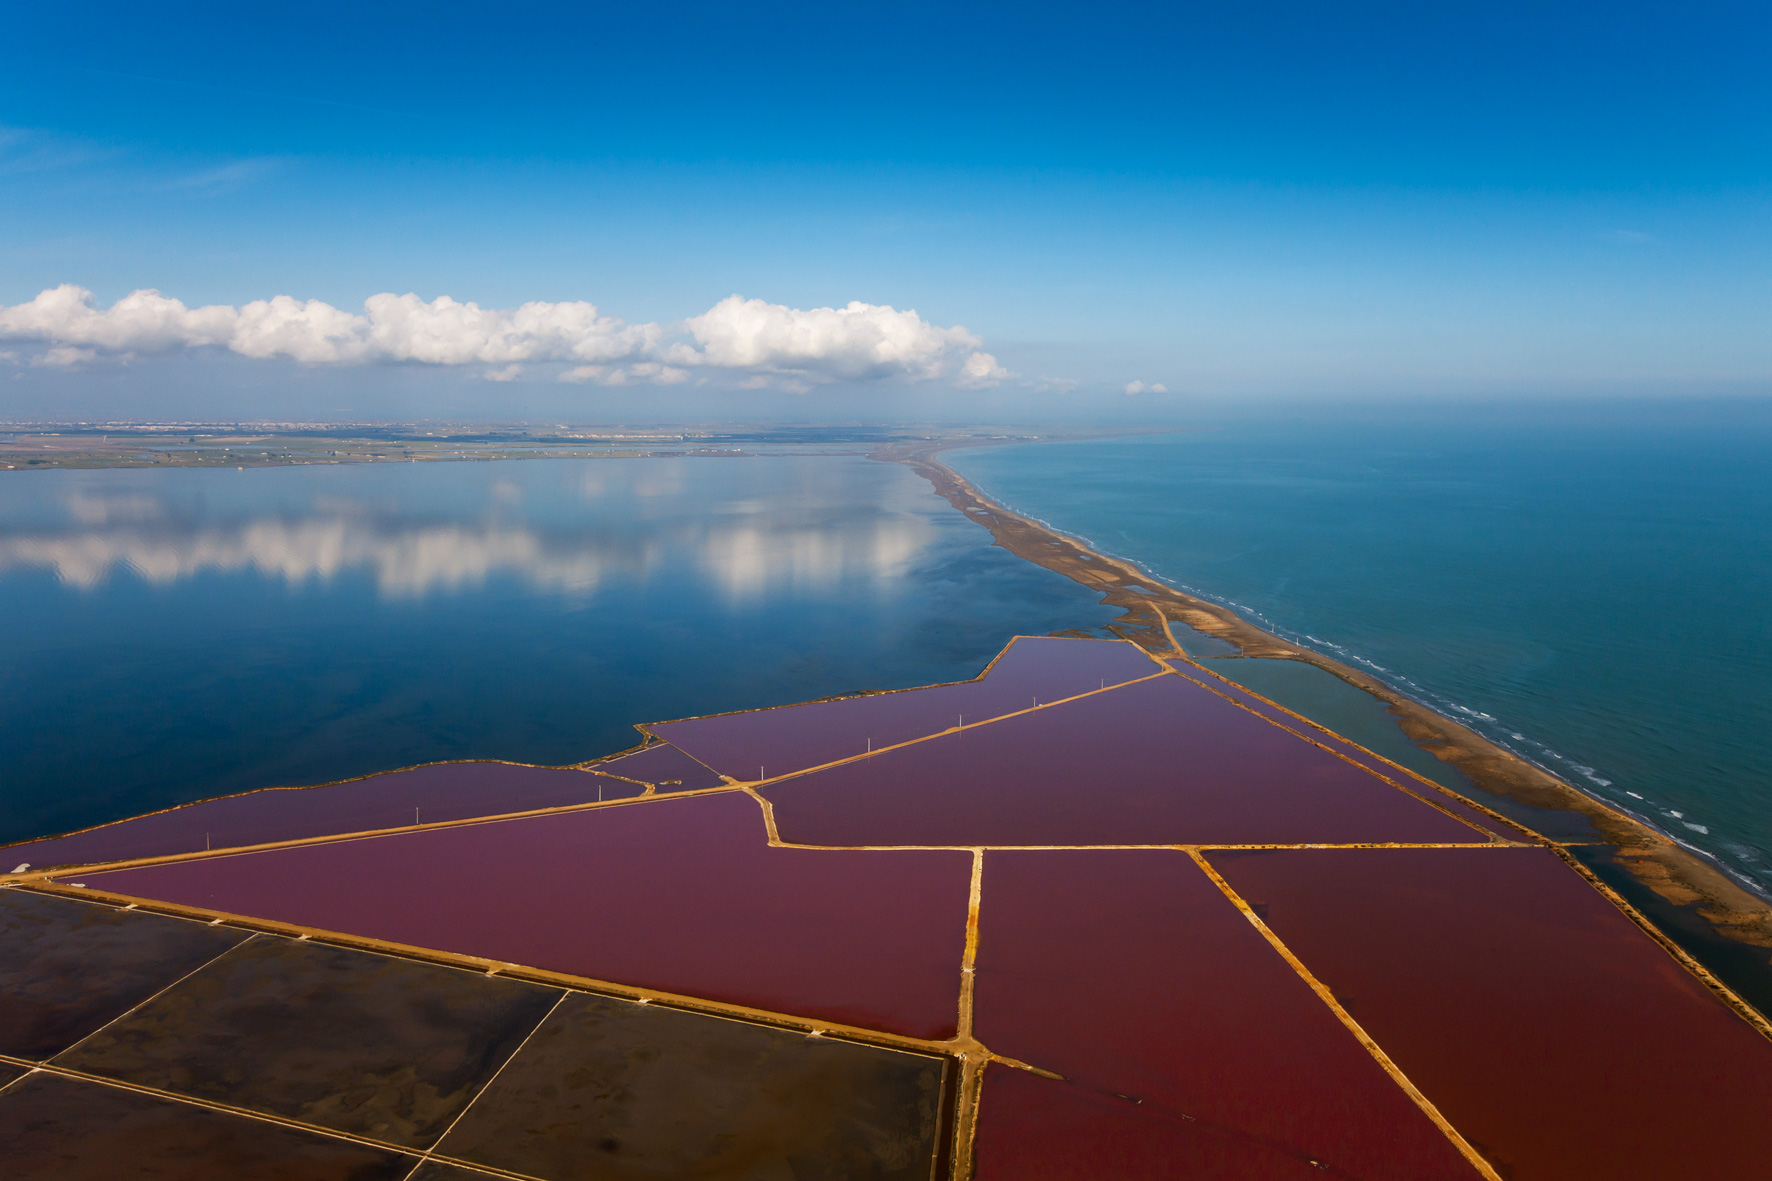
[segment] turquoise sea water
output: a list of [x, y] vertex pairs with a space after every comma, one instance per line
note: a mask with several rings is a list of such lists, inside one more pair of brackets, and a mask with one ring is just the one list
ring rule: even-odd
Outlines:
[[0, 474], [0, 842], [63, 831], [210, 796], [271, 785], [320, 782], [426, 761], [479, 756], [557, 765], [632, 746], [638, 722], [971, 677], [1014, 635], [1101, 624], [1117, 616], [1072, 582], [1009, 556], [905, 467], [841, 455], [792, 454], [758, 458], [592, 459], [199, 470], [45, 471]]
[[948, 453], [947, 460], [990, 496], [1146, 568], [1168, 582], [1233, 606], [1267, 628], [1363, 667], [1604, 798], [1628, 807], [1765, 890], [1772, 889], [1772, 406], [1743, 403], [1619, 403], [1545, 407], [1232, 418], [1200, 431], [1176, 435]]

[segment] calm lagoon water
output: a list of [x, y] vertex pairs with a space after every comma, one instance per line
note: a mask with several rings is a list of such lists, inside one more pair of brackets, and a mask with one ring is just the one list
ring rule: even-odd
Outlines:
[[632, 745], [631, 723], [971, 677], [1015, 634], [1101, 625], [1117, 615], [1072, 582], [1007, 555], [906, 468], [853, 456], [790, 454], [748, 458], [542, 460], [211, 470], [118, 470], [5, 473], [0, 486], [0, 842], [62, 831], [205, 797], [271, 785], [321, 782], [424, 761], [478, 756], [557, 765]]
[[1434, 416], [1252, 419], [1181, 435], [950, 453], [947, 460], [989, 494], [1194, 592], [1233, 605], [1272, 630], [1363, 666], [1599, 795], [1633, 809], [1765, 889], [1772, 888], [1772, 403], [1617, 404], [1513, 411], [1450, 409]]

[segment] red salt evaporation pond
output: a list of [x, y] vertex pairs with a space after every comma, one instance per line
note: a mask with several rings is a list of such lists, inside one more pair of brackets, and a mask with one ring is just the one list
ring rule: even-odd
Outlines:
[[1214, 853], [1209, 859], [1244, 898], [1266, 912], [1266, 921], [1460, 1131], [1513, 1181], [1580, 1178], [1742, 1178], [1768, 1175], [1772, 1154], [1772, 1043], [1721, 1002], [1606, 899], [1547, 850], [1355, 850]]
[[454, 762], [418, 767], [320, 787], [263, 790], [191, 804], [65, 836], [0, 849], [1, 870], [22, 862], [41, 868], [57, 865], [98, 863], [396, 827], [452, 820], [640, 795], [644, 788], [582, 771], [491, 762]]
[[1262, 716], [1303, 734], [1379, 774], [1404, 784], [1474, 824], [1507, 839], [1519, 839], [1530, 835], [1526, 830], [1500, 820], [1466, 804], [1451, 792], [1398, 768], [1383, 758], [1351, 741], [1267, 701], [1243, 687], [1186, 661], [1171, 660], [1165, 662], [1180, 675], [1219, 692]]
[[1094, 1092], [1010, 1068], [993, 1066], [986, 1071], [974, 1138], [975, 1178], [979, 1181], [1099, 1181], [1103, 1178], [1187, 1178], [1192, 1181], [1318, 1181], [1338, 1174], [1326, 1173], [1295, 1152], [1232, 1135], [1222, 1135], [1175, 1115], [1148, 1111], [1128, 1099]]
[[947, 852], [838, 853], [770, 848], [756, 801], [738, 793], [661, 799], [610, 808], [399, 834], [81, 876], [92, 888], [496, 960], [928, 1038], [953, 1035], [970, 884], [970, 856]]
[[826, 845], [1048, 845], [1221, 843], [1476, 842], [1489, 835], [1449, 817], [1355, 766], [1177, 675], [1164, 675], [765, 787], [783, 841]]
[[754, 780], [762, 768], [770, 777], [790, 773], [936, 733], [957, 725], [961, 717], [972, 723], [1033, 707], [1036, 701], [1051, 702], [1161, 672], [1162, 667], [1129, 642], [1039, 637], [1016, 638], [979, 681], [648, 725], [644, 729], [679, 746], [718, 771], [739, 780]]
[[597, 770], [652, 784], [660, 792], [695, 790], [722, 786], [726, 781], [714, 771], [668, 743], [656, 743], [636, 753], [602, 761], [595, 766]]
[[[1375, 1179], [1473, 1178], [1477, 1172], [1198, 867], [1184, 853], [1165, 851], [987, 852], [983, 869], [974, 1018], [975, 1033], [992, 1051], [1062, 1075], [1065, 1083], [1038, 1086], [992, 1070], [982, 1093], [979, 1130], [980, 1177], [1225, 1176], [1354, 1176]], [[1108, 1167], [1119, 1155], [1151, 1169]], [[1040, 1161], [1077, 1161], [1074, 1170], [1041, 1165]]]

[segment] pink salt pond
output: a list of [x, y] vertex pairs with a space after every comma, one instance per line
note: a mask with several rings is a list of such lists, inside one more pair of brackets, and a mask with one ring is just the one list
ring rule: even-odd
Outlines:
[[1437, 805], [1490, 832], [1511, 839], [1517, 839], [1526, 833], [1520, 827], [1470, 805], [1442, 787], [1413, 774], [1382, 757], [1290, 711], [1211, 671], [1185, 660], [1172, 660], [1166, 662], [1176, 673], [1289, 730], [1383, 776], [1408, 783], [1411, 789], [1434, 801]]
[[932, 1038], [950, 1036], [956, 1021], [971, 858], [952, 852], [846, 854], [770, 847], [757, 802], [735, 792], [318, 844], [84, 875], [91, 888], [732, 1003]]
[[1159, 676], [766, 786], [782, 840], [813, 845], [939, 845], [972, 846], [1227, 844], [1488, 841], [1491, 834], [1427, 804], [1371, 770], [1313, 743], [1179, 675]]
[[[988, 1084], [982, 1101], [980, 1134], [995, 1145], [997, 1119], [1034, 1143], [999, 1149], [1010, 1160], [1066, 1150], [1049, 1142], [1072, 1122], [1127, 1134], [1127, 1148], [1152, 1140], [1174, 1176], [1305, 1176], [1311, 1168], [1336, 1176], [1415, 1181], [1473, 1177], [1469, 1164], [1186, 854], [1179, 851], [988, 852], [984, 858], [977, 966], [975, 1032], [994, 1051], [1064, 1077], [1059, 1087], [1006, 1080], [1002, 1097]], [[1042, 1110], [1057, 1120], [1042, 1130]], [[1098, 1140], [1096, 1153], [1116, 1151]]]
[[788, 774], [934, 734], [960, 725], [980, 722], [1160, 673], [1164, 668], [1132, 644], [1121, 641], [1022, 637], [1014, 641], [977, 681], [869, 695], [756, 711], [650, 724], [644, 729], [674, 744], [721, 773], [743, 782]]
[[41, 867], [129, 860], [429, 823], [622, 798], [642, 793], [646, 787], [583, 771], [483, 761], [432, 764], [319, 787], [268, 789], [191, 804], [56, 838], [19, 844], [0, 850], [8, 866], [22, 862]]
[[[735, 1044], [796, 1048], [792, 1102], [744, 1083], [747, 1107], [681, 1100], [705, 1062], [736, 1062], [712, 1041], [609, 1050], [595, 1021], [568, 1057], [573, 1154], [519, 1171], [551, 1181], [584, 1174], [584, 1153], [620, 1154], [621, 1137], [591, 1130], [619, 1107], [680, 1149], [679, 1108], [741, 1121], [747, 1144], [770, 1143], [778, 1121], [831, 1118], [804, 1142], [884, 1144], [879, 1128], [914, 1128], [918, 1154], [880, 1175], [1095, 1181], [1098, 1177], [1532, 1179], [1759, 1176], [1771, 1154], [1772, 1045], [1749, 1010], [1667, 952], [1623, 906], [1582, 879], [1536, 839], [1191, 665], [1169, 670], [1122, 641], [1020, 639], [978, 681], [643, 727], [662, 741], [582, 771], [450, 763], [315, 789], [253, 793], [12, 849], [14, 861], [100, 862], [165, 855], [161, 864], [88, 868], [1, 894], [0, 964], [52, 965], [55, 992], [88, 990], [79, 1019], [184, 975], [184, 959], [142, 951], [160, 928], [269, 924], [298, 949], [288, 927], [369, 958], [395, 944], [437, 961], [464, 998], [487, 982], [486, 962], [542, 972], [554, 990], [662, 992], [647, 1016], [684, 1004]], [[216, 1112], [138, 1078], [130, 1100], [212, 1123]], [[807, 1074], [828, 1052], [877, 1082], [848, 1091]], [[32, 1117], [23, 1083], [0, 1090], [0, 1127]], [[206, 1053], [227, 1041], [186, 1005], [192, 1042]], [[540, 1126], [524, 1090], [498, 1128]], [[658, 1085], [643, 1100], [610, 1083], [642, 1068]], [[231, 950], [191, 975], [191, 990], [226, 976]], [[218, 844], [294, 842], [282, 848], [204, 853], [199, 836]], [[108, 901], [183, 915], [90, 915]], [[870, 1175], [880, 1149], [831, 1175]], [[559, 1012], [617, 1011], [568, 996]], [[412, 1175], [428, 1177], [464, 1167], [431, 1161]], [[66, 912], [59, 928], [37, 912], [50, 902]]]
[[1764, 1119], [1772, 1088], [1772, 1045], [1552, 852], [1529, 848], [1465, 850], [1300, 850], [1214, 853], [1209, 858], [1450, 1120], [1489, 1152], [1505, 1178], [1639, 1178], [1759, 1176], [1772, 1152], [1772, 1126]]

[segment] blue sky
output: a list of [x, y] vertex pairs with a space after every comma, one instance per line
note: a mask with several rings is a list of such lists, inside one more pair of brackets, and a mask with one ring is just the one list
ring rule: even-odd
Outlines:
[[[14, 10], [0, 55], [0, 304], [16, 308], [65, 283], [89, 290], [92, 314], [145, 287], [193, 308], [293, 297], [355, 319], [294, 345], [189, 318], [152, 332], [64, 307], [0, 316], [0, 417], [315, 416], [1171, 418], [1208, 399], [1762, 392], [1772, 386], [1772, 100], [1768, 11], [1761, 5], [1401, 5], [818, 6], [96, 5]], [[439, 332], [438, 296], [503, 311], [536, 301], [569, 309], [541, 336], [497, 319], [498, 342], [436, 351], [394, 342], [365, 299], [412, 292], [422, 304], [397, 329]], [[579, 300], [650, 335], [587, 329]], [[854, 302], [892, 310], [812, 316]]]

